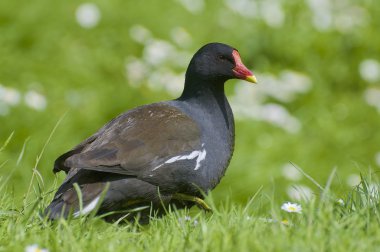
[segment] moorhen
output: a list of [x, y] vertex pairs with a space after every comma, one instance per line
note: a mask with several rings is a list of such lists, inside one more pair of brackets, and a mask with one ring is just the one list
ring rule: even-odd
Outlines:
[[211, 210], [202, 199], [204, 195], [218, 184], [223, 176], [232, 156], [234, 148], [234, 121], [233, 114], [224, 92], [224, 83], [230, 79], [242, 79], [256, 84], [256, 78], [244, 65], [237, 50], [225, 44], [219, 43], [210, 43], [199, 49], [191, 60], [186, 72], [184, 89], [182, 94], [178, 99], [141, 106], [128, 111], [113, 119], [94, 134], [56, 160], [54, 166], [53, 172], [63, 171], [68, 174], [45, 212], [49, 219], [56, 219], [62, 217], [85, 215], [91, 212], [99, 215], [109, 213], [105, 220], [114, 221], [124, 216], [130, 221], [139, 216], [140, 220], [147, 220], [152, 212], [162, 215], [166, 207], [170, 205], [179, 208], [190, 207], [195, 204], [206, 210]]

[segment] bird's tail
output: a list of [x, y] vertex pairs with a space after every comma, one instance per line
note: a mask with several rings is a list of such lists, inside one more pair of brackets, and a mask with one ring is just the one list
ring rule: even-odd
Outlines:
[[69, 214], [70, 210], [70, 209], [65, 203], [63, 200], [53, 200], [45, 210], [42, 214], [43, 217], [47, 217], [47, 219], [52, 220], [58, 219], [62, 217], [63, 218], [67, 218]]

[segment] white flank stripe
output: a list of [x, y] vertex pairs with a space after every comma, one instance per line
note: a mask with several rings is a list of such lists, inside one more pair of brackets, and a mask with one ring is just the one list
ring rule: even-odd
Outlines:
[[206, 151], [204, 148], [202, 151], [198, 156], [196, 165], [194, 169], [194, 170], [198, 170], [200, 168], [200, 164], [206, 157]]
[[153, 171], [159, 168], [165, 164], [161, 164], [152, 169], [152, 171]]
[[[205, 159], [206, 155], [206, 151], [207, 150], [203, 149], [200, 151], [193, 151], [189, 154], [187, 155], [175, 156], [169, 159], [162, 164], [159, 165], [153, 168], [152, 171], [153, 171], [161, 167], [165, 164], [168, 164], [173, 163], [180, 160], [189, 160], [197, 158], [196, 163], [194, 170], [198, 170], [200, 167], [200, 163]], [[202, 144], [202, 148], [204, 145], [205, 144]]]
[[80, 215], [84, 215], [89, 213], [93, 210], [94, 210], [97, 205], [98, 202], [100, 198], [100, 196], [97, 197], [92, 201], [84, 208], [83, 208], [81, 212], [80, 210], [74, 213], [74, 217], [79, 217]]
[[194, 151], [192, 152], [188, 155], [178, 156], [173, 157], [166, 161], [165, 163], [172, 163], [179, 160], [192, 159], [196, 158], [198, 155], [199, 157], [200, 151]]

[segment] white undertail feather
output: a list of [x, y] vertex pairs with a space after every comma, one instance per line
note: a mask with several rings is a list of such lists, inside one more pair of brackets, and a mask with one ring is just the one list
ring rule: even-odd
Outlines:
[[79, 217], [80, 215], [84, 215], [89, 213], [93, 210], [94, 210], [97, 205], [98, 202], [100, 198], [100, 196], [97, 197], [86, 206], [81, 210], [83, 211], [78, 211], [73, 214], [74, 217]]

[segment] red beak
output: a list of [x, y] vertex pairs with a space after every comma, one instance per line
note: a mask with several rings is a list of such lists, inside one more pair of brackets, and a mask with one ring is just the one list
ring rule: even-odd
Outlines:
[[235, 75], [236, 78], [248, 81], [253, 83], [257, 83], [257, 79], [256, 78], [250, 70], [242, 63], [241, 58], [237, 50], [233, 50], [233, 52], [232, 54], [236, 65], [235, 66], [233, 69], [233, 71]]

